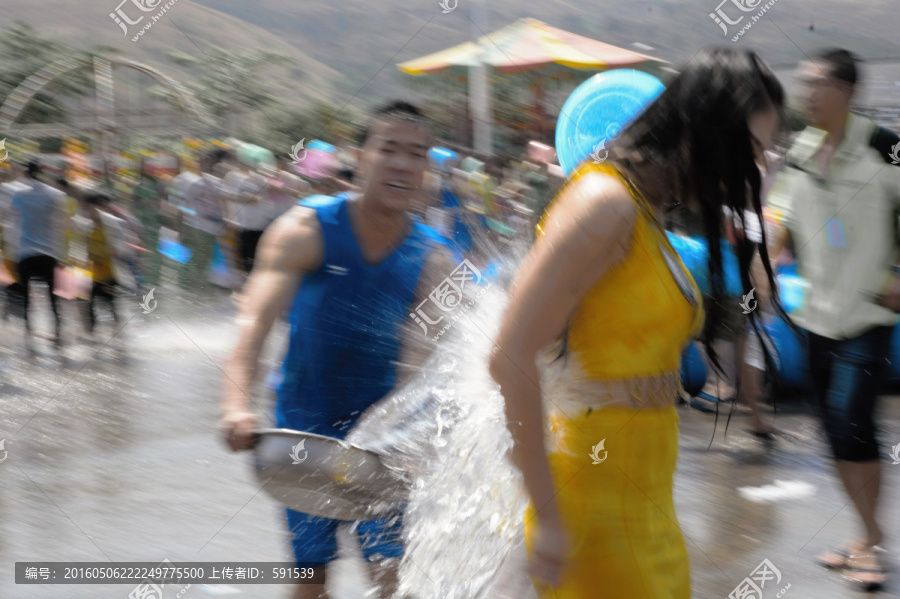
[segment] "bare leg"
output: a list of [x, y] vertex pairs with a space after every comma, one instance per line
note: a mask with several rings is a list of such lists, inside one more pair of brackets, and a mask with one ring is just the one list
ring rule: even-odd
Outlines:
[[868, 547], [880, 544], [883, 540], [883, 533], [876, 520], [877, 500], [880, 488], [881, 476], [881, 465], [879, 461], [863, 462], [836, 461], [836, 465], [845, 489], [853, 502], [864, 526], [866, 535], [864, 545]]
[[721, 399], [726, 399], [734, 396], [736, 387], [736, 372], [734, 368], [736, 361], [736, 350], [735, 343], [717, 338], [714, 342], [714, 348], [718, 359], [724, 370], [724, 376], [716, 371], [703, 346], [698, 344], [698, 348], [707, 366], [708, 376], [703, 392]]
[[748, 352], [761, 351], [760, 340], [745, 336], [740, 341], [741, 349], [739, 353], [741, 357], [738, 395], [741, 401], [747, 405], [751, 411], [752, 427], [755, 432], [760, 433], [770, 432], [772, 428], [762, 413], [761, 404], [763, 397], [763, 384], [764, 370], [760, 370], [757, 365], [750, 364], [759, 356], [747, 356]]
[[761, 404], [763, 394], [762, 389], [762, 384], [763, 372], [745, 363], [742, 367], [742, 372], [739, 393], [741, 400], [747, 404], [751, 411], [752, 427], [754, 431], [761, 433], [770, 432], [772, 427], [763, 416]]
[[883, 533], [876, 519], [878, 494], [880, 489], [881, 465], [879, 461], [861, 463], [842, 461], [837, 461], [836, 465], [846, 490], [851, 497], [863, 523], [866, 531], [865, 539], [849, 546], [850, 557], [846, 559], [847, 574], [850, 579], [862, 584], [868, 590], [879, 588], [888, 580], [879, 554], [881, 550], [875, 547], [883, 543]]
[[383, 562], [369, 563], [369, 568], [370, 576], [379, 591], [379, 597], [382, 599], [392, 599], [399, 586], [399, 559], [393, 559]]
[[[326, 589], [326, 585], [323, 581], [323, 584], [295, 584], [292, 599], [327, 599]], [[327, 582], [328, 570], [326, 567], [326, 580]]]
[[293, 599], [327, 599], [325, 588], [325, 585], [301, 584], [297, 584], [294, 588]]

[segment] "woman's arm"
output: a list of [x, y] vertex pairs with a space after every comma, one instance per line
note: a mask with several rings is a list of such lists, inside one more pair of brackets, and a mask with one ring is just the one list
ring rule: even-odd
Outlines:
[[592, 173], [564, 189], [544, 222], [545, 235], [534, 246], [512, 287], [510, 300], [490, 362], [491, 376], [499, 383], [506, 402], [508, 425], [514, 440], [513, 461], [522, 471], [526, 488], [537, 510], [539, 520], [558, 523], [554, 486], [544, 448], [543, 413], [536, 358], [539, 352], [561, 336], [580, 300], [590, 288], [607, 270], [626, 256], [637, 214], [635, 204], [622, 184], [614, 178]]

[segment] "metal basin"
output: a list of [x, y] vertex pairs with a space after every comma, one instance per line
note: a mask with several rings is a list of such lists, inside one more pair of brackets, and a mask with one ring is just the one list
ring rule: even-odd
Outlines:
[[287, 429], [261, 429], [254, 432], [260, 436], [255, 449], [254, 465], [256, 477], [269, 495], [288, 508], [316, 516], [348, 521], [368, 520], [395, 509], [403, 504], [409, 493], [408, 487], [399, 475], [386, 467], [376, 453], [337, 439], [315, 434]]

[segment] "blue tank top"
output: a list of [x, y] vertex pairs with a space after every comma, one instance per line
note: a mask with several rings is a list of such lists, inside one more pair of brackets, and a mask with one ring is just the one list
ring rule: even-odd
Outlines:
[[471, 233], [468, 227], [459, 214], [460, 211], [465, 209], [456, 195], [448, 186], [444, 186], [441, 191], [443, 207], [448, 210], [455, 216], [451, 227], [453, 238], [453, 242], [460, 252], [467, 253], [472, 250], [473, 242]]
[[437, 232], [420, 222], [413, 222], [411, 231], [403, 243], [381, 263], [372, 265], [365, 262], [350, 225], [347, 197], [312, 196], [299, 203], [316, 210], [324, 242], [324, 261], [320, 270], [304, 276], [289, 313], [290, 337], [277, 391], [276, 426], [320, 434], [343, 439], [363, 411], [392, 391], [400, 347], [401, 327], [408, 319], [423, 264], [430, 251], [440, 243]]

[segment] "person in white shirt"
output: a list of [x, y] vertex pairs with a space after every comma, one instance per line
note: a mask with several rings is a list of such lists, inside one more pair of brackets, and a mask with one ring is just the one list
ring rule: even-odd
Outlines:
[[265, 192], [268, 180], [255, 168], [251, 169], [243, 164], [243, 176], [234, 189], [234, 197], [235, 209], [232, 219], [237, 228], [239, 265], [244, 274], [249, 273], [252, 268], [257, 246], [265, 228], [271, 221], [272, 210]]
[[6, 286], [6, 301], [3, 316], [4, 322], [13, 312], [13, 307], [18, 306], [21, 311], [22, 299], [22, 287], [18, 280], [18, 250], [20, 234], [20, 225], [11, 210], [11, 201], [16, 192], [30, 188], [22, 181], [23, 169], [18, 163], [11, 162], [9, 181], [0, 185], [0, 237], [3, 241], [0, 246], [3, 256], [3, 263], [8, 275], [13, 281]]
[[200, 164], [201, 177], [186, 188], [183, 198], [189, 211], [184, 219], [185, 244], [191, 252], [190, 260], [180, 269], [178, 278], [179, 286], [185, 290], [195, 285], [199, 289], [206, 289], [207, 281], [207, 273], [211, 264], [217, 236], [224, 229], [226, 208], [222, 180], [212, 174], [217, 166], [227, 155], [226, 150], [216, 149], [202, 158]]
[[172, 178], [167, 187], [167, 212], [172, 215], [171, 222], [171, 226], [178, 231], [183, 231], [182, 225], [186, 209], [184, 196], [186, 191], [192, 184], [200, 179], [199, 175], [184, 167], [182, 159], [177, 156], [177, 166], [178, 174]]
[[273, 175], [267, 177], [268, 183], [266, 192], [271, 211], [269, 219], [271, 223], [295, 205], [299, 199], [309, 194], [312, 187], [300, 177], [292, 172], [288, 159], [283, 156], [277, 156], [277, 169]]
[[19, 224], [20, 236], [18, 242], [18, 279], [22, 286], [22, 295], [26, 333], [26, 346], [31, 351], [31, 324], [29, 318], [29, 290], [31, 278], [47, 282], [51, 307], [55, 321], [55, 345], [58, 350], [61, 346], [61, 317], [55, 293], [55, 269], [63, 251], [65, 214], [63, 193], [37, 180], [42, 168], [37, 161], [30, 161], [23, 182], [26, 187], [14, 193], [10, 205], [10, 211]]

